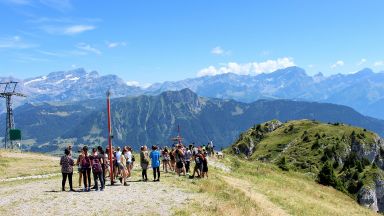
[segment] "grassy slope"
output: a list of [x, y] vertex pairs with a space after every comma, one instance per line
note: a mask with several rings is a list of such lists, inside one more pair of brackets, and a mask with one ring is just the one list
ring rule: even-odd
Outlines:
[[30, 153], [20, 153], [20, 152], [0, 150], [0, 180], [5, 179], [17, 177], [21, 177], [38, 175], [56, 173], [60, 173], [59, 158], [46, 155], [42, 154]]
[[190, 191], [196, 192], [196, 198], [187, 208], [183, 208], [176, 211], [176, 215], [190, 215], [194, 213], [197, 215], [378, 215], [372, 211], [359, 206], [354, 200], [345, 194], [330, 187], [323, 186], [314, 182], [313, 179], [303, 174], [295, 172], [283, 172], [273, 165], [255, 161], [242, 160], [228, 155], [222, 162], [232, 168], [232, 172], [226, 173], [219, 170], [210, 168], [210, 178], [203, 180], [187, 180], [175, 178], [170, 179], [171, 183]]

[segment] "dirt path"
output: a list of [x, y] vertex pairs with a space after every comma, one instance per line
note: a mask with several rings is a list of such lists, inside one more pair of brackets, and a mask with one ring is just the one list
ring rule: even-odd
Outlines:
[[282, 216], [289, 215], [281, 208], [270, 201], [267, 197], [251, 188], [253, 187], [252, 186], [249, 182], [235, 178], [226, 176], [223, 176], [223, 178], [226, 182], [229, 185], [234, 188], [238, 189], [243, 192], [246, 196], [253, 200], [262, 210], [261, 214], [264, 215]]
[[107, 186], [105, 191], [77, 192], [60, 192], [61, 178], [55, 178], [53, 179], [48, 179], [27, 183], [20, 181], [20, 185], [16, 185], [8, 187], [0, 187], [0, 215], [119, 215], [171, 215], [176, 204], [183, 203], [189, 200], [190, 195], [163, 182], [130, 182], [130, 186]]

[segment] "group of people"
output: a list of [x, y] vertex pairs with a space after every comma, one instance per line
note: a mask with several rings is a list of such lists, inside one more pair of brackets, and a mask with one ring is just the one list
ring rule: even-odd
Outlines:
[[[117, 179], [120, 181], [121, 185], [128, 186], [127, 179], [131, 177], [133, 167], [134, 167], [135, 158], [132, 152], [132, 148], [126, 145], [121, 151], [121, 147], [112, 148], [112, 158], [109, 157], [109, 149], [106, 147], [105, 152], [101, 146], [92, 149], [90, 154], [87, 146], [82, 147], [78, 152], [79, 153], [76, 162], [72, 157], [72, 147], [68, 146], [65, 150], [60, 162], [62, 174], [62, 191], [65, 191], [65, 187], [67, 179], [69, 180], [70, 191], [74, 191], [72, 179], [73, 173], [73, 167], [77, 165], [79, 176], [79, 188], [83, 182], [83, 191], [88, 192], [92, 189], [103, 191], [105, 187], [106, 177], [109, 177], [112, 183], [116, 183]], [[208, 177], [208, 163], [207, 156], [213, 152], [209, 152], [209, 144], [206, 148], [205, 146], [197, 147], [192, 144], [187, 147], [181, 144], [178, 144], [171, 148], [166, 147], [159, 149], [159, 147], [154, 145], [149, 153], [146, 145], [140, 147], [140, 164], [142, 171], [142, 181], [148, 181], [147, 171], [151, 165], [153, 172], [153, 182], [160, 181], [160, 167], [162, 161], [164, 173], [171, 171], [179, 175], [189, 176], [189, 178], [201, 178]], [[94, 186], [91, 188], [91, 171], [93, 175]], [[110, 173], [111, 161], [113, 168], [113, 173]], [[190, 168], [194, 164], [193, 170]]]

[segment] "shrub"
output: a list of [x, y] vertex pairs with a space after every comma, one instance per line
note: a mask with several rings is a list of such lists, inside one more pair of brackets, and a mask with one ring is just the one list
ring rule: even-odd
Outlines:
[[287, 165], [286, 159], [287, 158], [283, 157], [277, 162], [277, 166], [284, 171], [289, 171], [289, 169]]
[[343, 185], [340, 180], [341, 179], [338, 179], [335, 173], [331, 162], [329, 161], [327, 161], [322, 168], [318, 175], [318, 181], [319, 183], [327, 186], [331, 186], [341, 191], [345, 191], [345, 189]]
[[316, 140], [313, 144], [311, 148], [312, 150], [320, 148], [320, 145], [319, 140]]

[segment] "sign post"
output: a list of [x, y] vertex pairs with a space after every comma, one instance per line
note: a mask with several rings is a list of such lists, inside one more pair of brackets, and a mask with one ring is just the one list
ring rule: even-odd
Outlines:
[[110, 97], [111, 93], [109, 89], [107, 92], [107, 105], [108, 123], [108, 144], [109, 150], [108, 155], [109, 153], [110, 167], [110, 177], [111, 185], [115, 184], [114, 183], [114, 181], [113, 174], [114, 176], [113, 169], [113, 159], [112, 144], [112, 140], [113, 136], [112, 133], [111, 120], [110, 103]]

